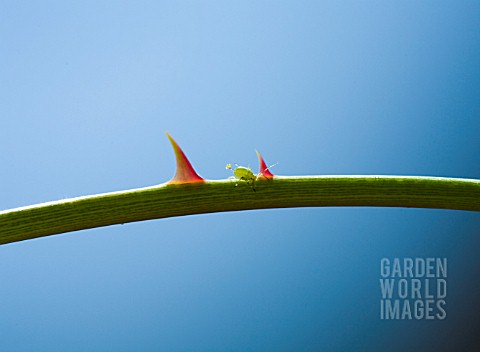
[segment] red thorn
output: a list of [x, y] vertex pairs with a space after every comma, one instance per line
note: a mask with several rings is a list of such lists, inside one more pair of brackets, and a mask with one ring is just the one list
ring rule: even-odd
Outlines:
[[206, 181], [196, 173], [189, 161], [182, 150], [178, 145], [174, 139], [166, 131], [166, 134], [174, 150], [175, 155], [176, 159], [176, 171], [175, 176], [167, 183], [181, 183], [202, 182]]
[[260, 168], [259, 173], [260, 173], [266, 178], [273, 178], [274, 176], [269, 170], [264, 160], [258, 151], [256, 151], [257, 156], [259, 160]]

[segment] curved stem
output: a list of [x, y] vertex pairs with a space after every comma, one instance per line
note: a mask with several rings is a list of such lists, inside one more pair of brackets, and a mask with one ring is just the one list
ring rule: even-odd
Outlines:
[[0, 211], [0, 244], [8, 243], [79, 230], [137, 221], [186, 215], [241, 210], [274, 208], [336, 206], [374, 206], [427, 208], [480, 211], [480, 180], [430, 177], [378, 176], [327, 176], [283, 177], [277, 176], [272, 180], [259, 180], [255, 182], [255, 191], [245, 182], [240, 182], [236, 188], [234, 182], [227, 180], [177, 184], [163, 184], [156, 186], [68, 199], [8, 210]]

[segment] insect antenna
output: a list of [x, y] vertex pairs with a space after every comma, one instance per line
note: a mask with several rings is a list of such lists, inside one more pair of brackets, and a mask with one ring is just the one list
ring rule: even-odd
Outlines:
[[263, 170], [262, 169], [262, 173], [263, 173], [273, 167], [279, 164], [278, 163], [278, 162], [274, 164], [267, 167]]

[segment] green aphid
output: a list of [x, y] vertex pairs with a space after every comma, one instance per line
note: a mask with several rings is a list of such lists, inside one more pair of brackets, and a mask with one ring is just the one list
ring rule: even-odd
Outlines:
[[[251, 185], [254, 192], [255, 191], [256, 192], [255, 186], [255, 182], [257, 181], [259, 177], [263, 176], [263, 172], [260, 172], [256, 175], [254, 174], [250, 168], [251, 167], [247, 167], [239, 166], [237, 163], [235, 169], [233, 169], [231, 164], [227, 164], [225, 169], [231, 169], [235, 175], [228, 178], [230, 179], [234, 179], [238, 181], [243, 181], [247, 182], [247, 184]], [[265, 171], [275, 165], [273, 165], [268, 168], [262, 171]], [[238, 183], [234, 186], [238, 186]]]

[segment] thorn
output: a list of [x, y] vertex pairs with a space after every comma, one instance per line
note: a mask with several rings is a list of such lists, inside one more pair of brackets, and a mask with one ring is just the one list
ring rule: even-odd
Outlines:
[[202, 182], [206, 181], [196, 173], [186, 156], [182, 150], [178, 145], [174, 139], [166, 132], [165, 132], [173, 148], [175, 154], [176, 160], [176, 171], [175, 176], [167, 183], [181, 183]]
[[260, 168], [259, 173], [264, 176], [263, 177], [268, 178], [272, 178], [275, 176], [269, 170], [269, 166], [268, 168], [263, 158], [257, 150], [256, 149], [256, 153], [259, 160]]

